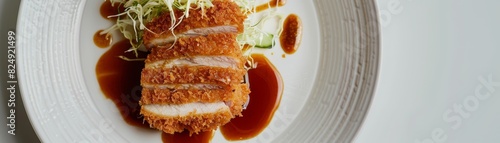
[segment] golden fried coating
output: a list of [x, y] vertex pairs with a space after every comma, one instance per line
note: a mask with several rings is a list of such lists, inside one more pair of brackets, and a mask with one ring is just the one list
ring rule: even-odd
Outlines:
[[183, 57], [201, 56], [199, 55], [208, 56], [206, 55], [213, 56], [223, 55], [236, 57], [240, 58], [242, 57], [242, 53], [236, 40], [236, 34], [226, 33], [222, 33], [220, 34], [210, 34], [206, 36], [202, 36], [190, 37], [179, 38], [173, 47], [171, 47], [171, 44], [165, 46], [151, 49], [151, 52], [145, 62], [148, 63], [160, 60], [168, 60]]
[[[142, 88], [142, 97], [140, 101], [140, 105], [153, 104], [181, 104], [197, 102], [209, 103], [223, 101], [235, 101], [234, 103], [235, 107], [243, 105], [247, 99], [246, 95], [250, 94], [249, 93], [248, 85], [244, 84], [237, 84], [239, 85], [227, 86], [220, 86], [223, 87], [218, 89], [196, 88], [180, 89], [160, 88], [156, 87], [152, 88]], [[234, 110], [238, 111], [239, 109]]]
[[[182, 19], [180, 24], [174, 28], [175, 39], [171, 30], [171, 14], [167, 12], [147, 23], [146, 27], [152, 31], [144, 30], [143, 43], [151, 52], [145, 61], [146, 66], [141, 73], [142, 96], [140, 101], [141, 111], [145, 121], [155, 128], [167, 133], [181, 132], [187, 129], [191, 134], [203, 131], [210, 131], [229, 122], [233, 117], [240, 116], [250, 91], [247, 84], [242, 83], [246, 71], [244, 67], [246, 60], [236, 40], [238, 34], [243, 32], [243, 22], [246, 17], [238, 6], [230, 0], [213, 0], [214, 6], [203, 12], [199, 10], [190, 10], [188, 18]], [[182, 11], [174, 10], [175, 16], [178, 20], [183, 15]]]
[[203, 102], [207, 103], [223, 101], [231, 99], [236, 89], [228, 85], [221, 85], [220, 88], [215, 89], [203, 88], [196, 88], [192, 87], [187, 89], [180, 89], [160, 88], [156, 87], [150, 88], [143, 88], [142, 93], [142, 97], [139, 104], [180, 104], [196, 102]]
[[[181, 23], [174, 29], [174, 33], [179, 34], [183, 33], [189, 30], [201, 28], [211, 28], [219, 26], [229, 26], [233, 27], [238, 31], [235, 33], [239, 33], [243, 32], [243, 21], [245, 20], [246, 16], [243, 14], [238, 5], [233, 2], [225, 0], [216, 0], [212, 1], [213, 7], [206, 9], [204, 15], [201, 9], [191, 10], [189, 12], [189, 17], [183, 19]], [[143, 40], [145, 46], [150, 47], [150, 45], [154, 45], [153, 40], [158, 38], [162, 38], [173, 37], [172, 32], [168, 29], [172, 26], [170, 13], [166, 13], [162, 14], [145, 25], [145, 26], [153, 32], [146, 30], [144, 31]], [[183, 15], [183, 11], [178, 10], [174, 10], [176, 19], [178, 19]], [[211, 31], [218, 31], [216, 30], [208, 30]]]
[[246, 102], [250, 93], [250, 90], [248, 85], [246, 84], [240, 84], [236, 86], [235, 91], [231, 99], [229, 99], [225, 101], [231, 105], [229, 105], [232, 115], [233, 113], [233, 117], [238, 116], [244, 116], [240, 113], [243, 111], [243, 106]]
[[205, 131], [211, 131], [217, 129], [218, 126], [223, 125], [229, 122], [232, 117], [231, 112], [223, 110], [217, 112], [205, 114], [197, 114], [191, 113], [185, 116], [163, 116], [156, 113], [151, 112], [147, 110], [143, 107], [141, 107], [141, 114], [144, 115], [144, 119], [149, 123], [151, 127], [155, 128], [164, 132], [172, 134], [176, 132], [181, 132], [187, 129], [191, 134], [200, 132]]
[[141, 84], [181, 84], [190, 83], [194, 84], [198, 83], [215, 84], [236, 84], [241, 82], [246, 71], [245, 69], [236, 69], [216, 67], [204, 66], [175, 66], [171, 68], [147, 68], [143, 69], [141, 76]]

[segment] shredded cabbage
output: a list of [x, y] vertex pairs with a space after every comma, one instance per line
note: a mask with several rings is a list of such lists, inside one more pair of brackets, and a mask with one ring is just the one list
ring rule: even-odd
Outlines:
[[[127, 52], [134, 51], [137, 57], [137, 51], [142, 45], [142, 38], [143, 30], [147, 30], [153, 32], [144, 25], [155, 17], [165, 11], [170, 12], [170, 16], [172, 17], [172, 26], [168, 29], [173, 32], [173, 29], [182, 22], [182, 19], [189, 17], [189, 12], [195, 5], [194, 9], [201, 9], [204, 14], [205, 9], [212, 7], [213, 5], [210, 0], [110, 0], [112, 5], [119, 4], [125, 6], [125, 11], [116, 15], [107, 16], [108, 18], [117, 17], [116, 23], [109, 28], [101, 32], [101, 34], [111, 34], [109, 33], [115, 30], [119, 30], [125, 38], [129, 40], [132, 46]], [[183, 15], [178, 20], [175, 18], [174, 9], [178, 9], [184, 11]]]

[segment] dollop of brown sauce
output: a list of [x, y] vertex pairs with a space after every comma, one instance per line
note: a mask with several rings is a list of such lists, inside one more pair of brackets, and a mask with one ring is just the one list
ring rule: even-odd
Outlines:
[[249, 105], [247, 107], [242, 113], [243, 117], [237, 117], [233, 119], [228, 123], [220, 128], [223, 135], [226, 139], [232, 141], [249, 139], [255, 137], [267, 127], [280, 103], [283, 90], [283, 81], [281, 75], [270, 61], [262, 54], [251, 54], [257, 67], [248, 71], [250, 87], [251, 92]]
[[[143, 121], [143, 116], [140, 115], [140, 108], [139, 101], [141, 98], [141, 92], [142, 88], [140, 85], [141, 72], [144, 66], [144, 61], [126, 61], [119, 58], [118, 56], [124, 56], [130, 58], [135, 58], [134, 52], [129, 52], [125, 53], [124, 51], [128, 50], [131, 46], [128, 40], [123, 40], [113, 45], [107, 52], [102, 55], [97, 63], [95, 71], [96, 71], [96, 76], [100, 87], [105, 96], [114, 102], [116, 106], [119, 110], [123, 118], [128, 124], [145, 128], [149, 128], [149, 124]], [[138, 58], [145, 58], [148, 53], [140, 52], [139, 51]]]
[[[121, 4], [115, 3], [113, 7], [112, 3], [108, 0], [103, 2], [100, 7], [100, 15], [104, 18], [109, 20], [114, 21], [118, 18], [116, 17], [107, 18], [109, 17], [107, 16], [113, 15], [120, 14], [118, 13], [124, 12], [125, 8]], [[94, 44], [98, 47], [102, 48], [109, 47], [112, 42], [112, 36], [110, 35], [102, 34], [104, 35], [99, 34], [104, 30], [100, 30], [96, 32], [93, 37]]]
[[289, 14], [291, 15], [288, 15], [284, 22], [283, 27], [283, 32], [281, 33], [280, 38], [281, 46], [285, 53], [290, 54], [291, 54], [295, 53], [298, 49], [299, 48], [302, 36], [302, 23], [300, 19], [297, 15], [293, 14]]
[[96, 32], [93, 37], [94, 44], [98, 47], [102, 48], [106, 48], [106, 47], [110, 46], [110, 45], [112, 41], [112, 37], [111, 35], [103, 34], [101, 35], [100, 33], [104, 30], [100, 30]]
[[164, 143], [209, 143], [211, 140], [214, 134], [214, 132], [212, 131], [201, 132], [197, 134], [192, 134], [190, 137], [189, 132], [185, 131], [181, 133], [170, 134], [166, 133], [162, 133], [161, 137], [163, 142]]
[[268, 9], [271, 8], [284, 6], [286, 4], [286, 0], [270, 0], [268, 3], [262, 4], [255, 7], [255, 11], [258, 12], [260, 12]]

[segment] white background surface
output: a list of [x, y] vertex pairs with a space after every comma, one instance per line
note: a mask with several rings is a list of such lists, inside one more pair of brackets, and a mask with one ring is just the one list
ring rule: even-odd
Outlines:
[[[418, 143], [428, 139], [426, 143], [430, 143], [433, 131], [438, 138], [451, 143], [487, 143], [500, 142], [500, 86], [496, 86], [491, 96], [484, 100], [473, 101], [476, 88], [482, 85], [478, 78], [486, 78], [491, 74], [494, 81], [500, 82], [500, 9], [500, 1], [496, 0], [377, 0], [381, 16], [382, 38], [382, 54], [379, 80], [372, 106], [356, 141], [361, 143], [370, 142], [393, 143]], [[452, 118], [460, 118], [461, 122], [444, 120], [442, 115], [454, 109], [454, 104], [461, 105], [465, 100], [469, 106], [477, 103], [476, 109], [470, 107], [471, 111], [465, 111], [470, 115], [463, 117], [453, 112], [446, 116]], [[483, 88], [480, 93], [488, 93], [487, 89]]]
[[[381, 16], [382, 50], [380, 73], [375, 95], [369, 112], [355, 142], [412, 143], [437, 141], [440, 139], [445, 142], [479, 142], [483, 143], [494, 142], [500, 142], [500, 110], [500, 86], [493, 86], [493, 90], [489, 90], [480, 82], [480, 78], [487, 80], [490, 74], [494, 82], [500, 82], [500, 7], [500, 1], [491, 0], [377, 0]], [[6, 133], [7, 129], [5, 125], [1, 125], [0, 142], [33, 142], [27, 140], [35, 138], [33, 132], [29, 128], [29, 123], [24, 114], [21, 107], [16, 107], [19, 116], [16, 121], [17, 136], [13, 137]], [[2, 0], [0, 14], [1, 41], [5, 42], [6, 30], [14, 29], [16, 8], [19, 3]], [[2, 94], [0, 110], [0, 115], [7, 116], [6, 110], [7, 96], [4, 90], [5, 62], [0, 62], [2, 66], [2, 82]], [[488, 98], [478, 99], [475, 92], [478, 87], [483, 87], [479, 93], [493, 93]], [[454, 112], [454, 105], [460, 106], [475, 105], [468, 108], [463, 107], [464, 116]], [[452, 121], [443, 119], [443, 115], [455, 119]], [[4, 58], [6, 50], [0, 50]], [[0, 121], [6, 123], [3, 116]]]

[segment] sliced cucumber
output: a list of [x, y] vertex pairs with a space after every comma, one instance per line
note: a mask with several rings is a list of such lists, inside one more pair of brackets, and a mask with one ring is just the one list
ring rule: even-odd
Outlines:
[[262, 34], [262, 36], [260, 38], [254, 39], [256, 45], [254, 46], [258, 48], [262, 48], [271, 49], [273, 47], [274, 43], [274, 35], [272, 34]]

